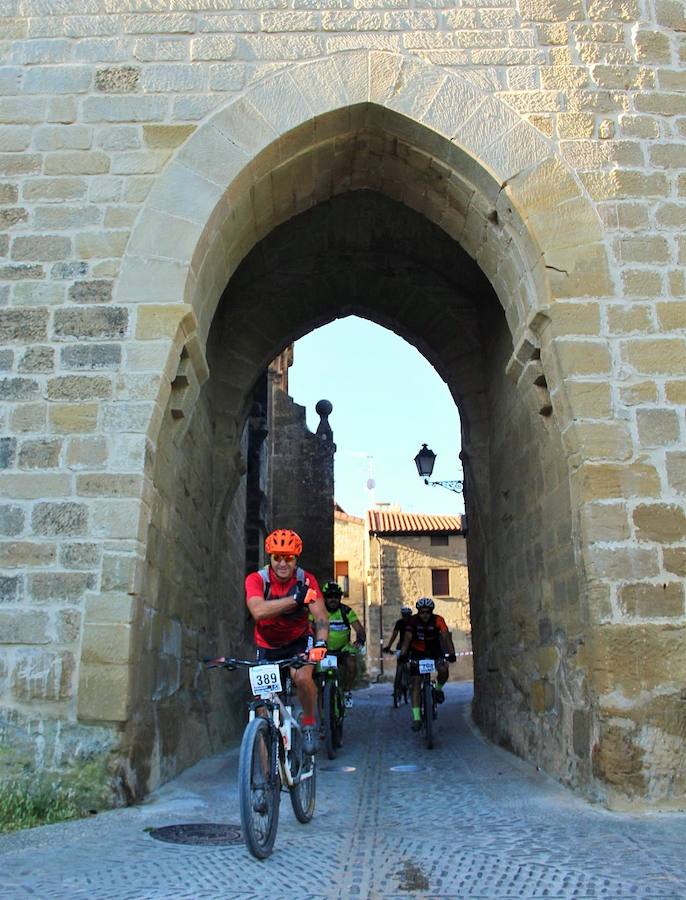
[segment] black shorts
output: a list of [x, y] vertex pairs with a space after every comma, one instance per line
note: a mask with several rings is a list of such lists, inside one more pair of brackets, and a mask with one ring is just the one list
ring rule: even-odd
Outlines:
[[257, 662], [277, 662], [297, 655], [306, 653], [308, 649], [312, 646], [312, 636], [308, 633], [306, 633], [294, 641], [282, 647], [273, 649], [260, 647], [257, 648]]

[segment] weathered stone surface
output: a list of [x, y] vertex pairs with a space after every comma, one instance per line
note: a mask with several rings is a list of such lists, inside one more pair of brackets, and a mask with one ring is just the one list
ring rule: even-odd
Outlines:
[[21, 533], [24, 527], [25, 513], [22, 507], [14, 505], [0, 505], [0, 535], [5, 536], [15, 536]]
[[96, 280], [92, 281], [83, 281], [77, 282], [70, 287], [69, 292], [69, 297], [73, 302], [86, 304], [95, 303], [107, 303], [111, 301], [112, 297], [112, 282], [103, 280]]
[[40, 309], [23, 310], [15, 309], [0, 309], [0, 341], [31, 342], [47, 339], [48, 309]]
[[18, 463], [20, 468], [30, 469], [34, 468], [41, 469], [57, 467], [59, 463], [60, 453], [62, 446], [62, 441], [57, 439], [49, 440], [24, 441], [21, 446], [19, 454]]
[[140, 78], [140, 69], [135, 67], [127, 66], [118, 66], [116, 67], [109, 67], [96, 70], [95, 79], [95, 87], [97, 91], [113, 93], [130, 93], [136, 91]]
[[0, 440], [0, 469], [5, 469], [13, 467], [15, 462], [17, 442], [16, 438], [6, 437], [2, 437]]
[[57, 235], [33, 235], [24, 237], [20, 236], [15, 238], [12, 245], [11, 257], [15, 260], [24, 261], [50, 261], [63, 259], [71, 253], [71, 242], [69, 238]]
[[40, 700], [68, 700], [73, 694], [74, 688], [73, 681], [76, 665], [73, 655], [70, 651], [55, 652], [43, 651], [31, 651], [22, 655], [12, 673], [11, 679], [12, 693], [15, 699], [27, 701]]
[[661, 504], [647, 504], [637, 506], [632, 516], [637, 529], [637, 536], [639, 540], [655, 541], [663, 543], [674, 543], [686, 539], [686, 514], [683, 508], [677, 505]]
[[51, 432], [61, 434], [92, 432], [96, 430], [98, 418], [98, 405], [94, 403], [50, 403], [48, 414]]
[[112, 369], [118, 368], [121, 362], [122, 356], [121, 346], [117, 344], [90, 344], [69, 346], [62, 348], [60, 352], [60, 358], [62, 366], [69, 369], [97, 369], [101, 368]]
[[0, 609], [0, 632], [3, 636], [3, 642], [7, 644], [46, 644], [50, 642], [48, 613], [41, 611], [14, 610]]
[[27, 378], [16, 377], [14, 378], [0, 378], [0, 400], [8, 401], [27, 400], [35, 399], [38, 395], [38, 384], [35, 380]]
[[77, 310], [63, 309], [55, 311], [54, 332], [56, 336], [62, 338], [87, 339], [120, 338], [126, 335], [128, 326], [128, 312], [125, 308], [115, 307], [89, 307]]
[[624, 615], [631, 617], [644, 618], [680, 617], [684, 615], [684, 589], [682, 583], [671, 582], [663, 584], [653, 584], [643, 583], [623, 585], [620, 589], [619, 596], [619, 606]]
[[60, 565], [67, 569], [91, 569], [96, 568], [99, 563], [101, 555], [101, 546], [95, 543], [83, 543], [68, 543], [60, 545], [59, 558]]
[[28, 591], [31, 597], [35, 602], [46, 603], [58, 600], [73, 601], [82, 597], [86, 591], [94, 589], [96, 585], [95, 575], [91, 574], [78, 572], [43, 572], [28, 575]]
[[47, 395], [50, 400], [66, 400], [70, 401], [81, 400], [106, 399], [111, 396], [112, 390], [111, 380], [105, 376], [72, 375], [49, 378]]
[[36, 534], [53, 536], [72, 535], [81, 535], [87, 533], [88, 519], [88, 508], [83, 504], [71, 502], [61, 503], [37, 503], [32, 514], [32, 525]]
[[669, 451], [666, 456], [666, 460], [668, 480], [670, 487], [680, 493], [686, 494], [686, 452], [682, 451]]
[[23, 578], [17, 575], [7, 576], [0, 576], [0, 604], [12, 604], [17, 602], [22, 598], [23, 592]]
[[23, 354], [18, 365], [18, 372], [24, 372], [46, 373], [54, 371], [54, 348], [45, 346], [29, 347]]
[[16, 541], [14, 542], [0, 542], [0, 564], [4, 568], [21, 568], [48, 565], [56, 560], [55, 546], [51, 544], [26, 541]]

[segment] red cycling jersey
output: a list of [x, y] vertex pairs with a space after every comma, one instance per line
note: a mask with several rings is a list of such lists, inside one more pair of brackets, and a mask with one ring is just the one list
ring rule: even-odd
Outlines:
[[440, 615], [434, 614], [425, 623], [417, 613], [410, 618], [408, 627], [412, 635], [410, 649], [419, 653], [428, 652], [442, 654], [439, 633], [449, 631], [446, 622]]
[[[291, 643], [304, 635], [311, 634], [307, 607], [304, 606], [289, 613], [282, 613], [272, 618], [262, 619], [254, 624], [254, 639], [257, 646], [269, 649], [277, 649]], [[297, 583], [296, 573], [287, 583], [278, 581], [270, 565], [268, 570], [270, 583], [266, 601], [280, 599], [294, 594]], [[264, 597], [264, 583], [259, 573], [255, 572], [247, 576], [245, 580], [246, 602], [249, 597]], [[315, 577], [310, 572], [305, 572], [305, 584], [316, 593], [318, 599], [323, 597]]]

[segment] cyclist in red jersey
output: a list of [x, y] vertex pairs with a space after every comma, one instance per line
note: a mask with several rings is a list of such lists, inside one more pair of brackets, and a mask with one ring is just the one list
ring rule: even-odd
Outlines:
[[436, 661], [437, 678], [436, 697], [437, 702], [442, 703], [445, 697], [443, 688], [449, 677], [448, 662], [456, 662], [456, 657], [444, 618], [434, 613], [434, 601], [427, 597], [422, 597], [416, 602], [417, 613], [411, 617], [403, 639], [399, 661], [410, 661], [412, 688], [412, 731], [419, 731], [421, 727], [420, 706], [420, 681], [417, 663], [419, 659], [430, 658]]
[[[302, 539], [292, 530], [280, 529], [269, 534], [265, 541], [265, 549], [270, 557], [270, 565], [258, 572], [252, 573], [245, 578], [246, 604], [254, 622], [254, 636], [259, 661], [274, 662], [303, 653], [315, 662], [325, 657], [328, 632], [328, 616], [321, 591], [314, 575], [299, 568], [297, 562], [302, 550]], [[313, 665], [291, 670], [291, 676], [303, 709], [302, 726], [304, 751], [312, 755], [317, 749], [317, 737], [315, 725], [317, 690], [313, 678]], [[312, 635], [309, 618], [311, 611], [316, 634]]]

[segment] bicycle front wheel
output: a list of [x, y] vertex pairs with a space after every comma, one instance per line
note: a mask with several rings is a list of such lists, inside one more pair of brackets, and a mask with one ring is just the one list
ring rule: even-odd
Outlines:
[[266, 718], [258, 716], [246, 727], [242, 740], [239, 757], [238, 778], [240, 817], [243, 837], [250, 853], [259, 860], [271, 855], [277, 831], [280, 799], [280, 777], [274, 769], [274, 749], [273, 742], [277, 740]]
[[402, 693], [402, 669], [399, 663], [397, 664], [393, 689], [393, 705], [396, 709], [400, 704]]
[[433, 688], [431, 682], [427, 679], [422, 685], [423, 716], [424, 720], [425, 735], [428, 749], [432, 749], [434, 745], [434, 740], [433, 731], [434, 727], [433, 722]]
[[303, 753], [301, 732], [294, 728], [292, 734], [293, 746], [292, 755], [298, 755], [299, 759], [298, 776], [294, 785], [288, 789], [294, 813], [299, 823], [306, 824], [311, 820], [314, 814], [316, 798], [316, 779], [315, 756]]
[[333, 760], [336, 756], [336, 709], [335, 686], [332, 680], [327, 679], [323, 687], [322, 710], [322, 716], [324, 731], [325, 745], [328, 758]]

